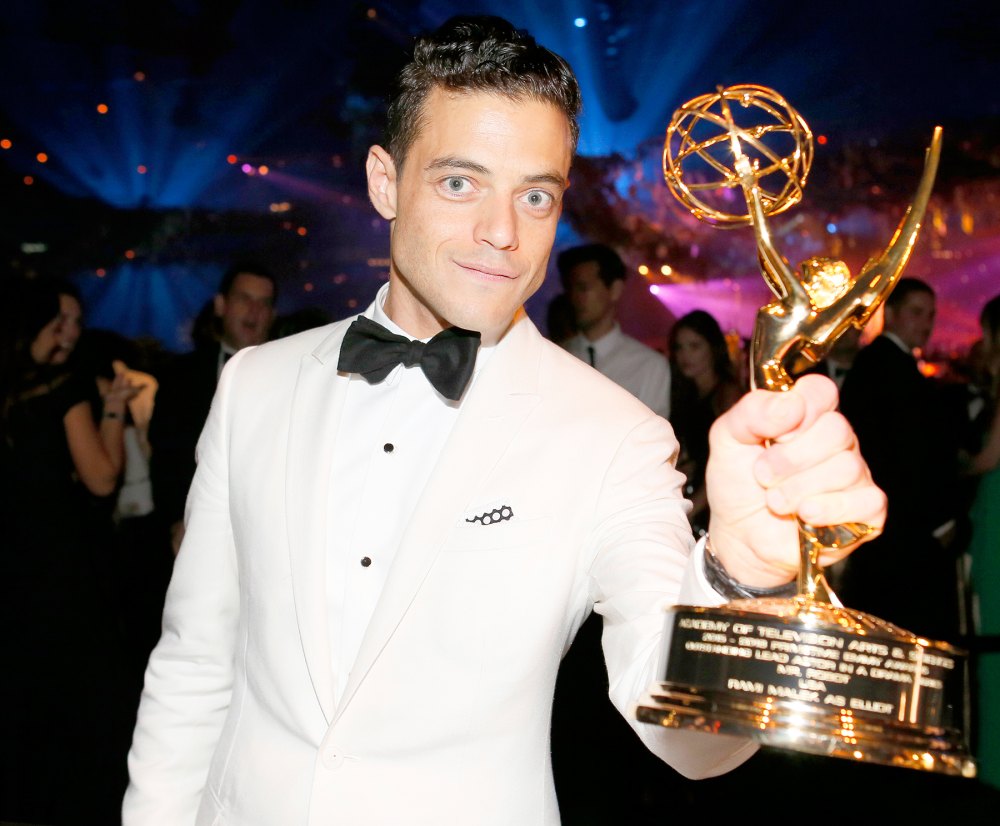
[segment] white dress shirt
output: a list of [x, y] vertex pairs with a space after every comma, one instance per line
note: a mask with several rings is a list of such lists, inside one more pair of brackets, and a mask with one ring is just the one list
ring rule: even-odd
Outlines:
[[[601, 373], [631, 393], [664, 419], [670, 416], [670, 365], [665, 356], [634, 338], [625, 334], [617, 323], [606, 335], [593, 342], [580, 332], [561, 344], [564, 348], [582, 360], [592, 364]], [[593, 348], [593, 362], [587, 349]]]
[[[457, 418], [461, 402], [446, 399], [434, 389], [419, 366], [398, 366], [381, 383], [369, 384], [359, 375], [351, 378], [340, 425], [343, 432], [353, 434], [352, 439], [340, 439], [331, 468], [330, 524], [335, 527], [328, 539], [326, 582], [332, 665], [337, 694], [343, 690], [404, 531]], [[383, 308], [389, 285], [384, 285], [364, 315], [399, 335], [411, 337], [389, 319]], [[470, 387], [494, 348], [480, 347]]]

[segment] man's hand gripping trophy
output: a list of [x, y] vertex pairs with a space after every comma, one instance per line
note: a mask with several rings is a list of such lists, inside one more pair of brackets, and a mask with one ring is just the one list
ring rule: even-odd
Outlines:
[[[802, 369], [823, 359], [849, 325], [862, 329], [896, 284], [913, 250], [935, 179], [941, 149], [941, 127], [935, 128], [917, 192], [884, 252], [868, 260], [855, 278], [844, 261], [818, 257], [805, 259], [795, 271], [774, 245], [766, 219], [800, 202], [812, 159], [812, 133], [802, 117], [774, 91], [754, 84], [719, 88], [717, 93], [695, 98], [680, 108], [669, 126], [664, 151], [664, 176], [674, 195], [698, 218], [718, 226], [753, 225], [761, 270], [774, 298], [757, 312], [750, 351], [753, 388], [787, 392]], [[848, 547], [876, 530], [859, 522], [830, 526], [812, 526], [799, 522], [801, 561], [798, 579], [798, 608], [817, 602], [829, 605], [833, 599], [818, 561], [823, 549]], [[732, 214], [706, 198], [707, 193], [727, 193], [738, 186], [743, 191], [747, 213]], [[767, 123], [740, 126], [733, 110], [763, 116]], [[686, 174], [686, 164], [696, 158], [708, 172], [708, 180]], [[852, 612], [854, 622], [875, 620]], [[768, 186], [777, 178], [778, 187]]]

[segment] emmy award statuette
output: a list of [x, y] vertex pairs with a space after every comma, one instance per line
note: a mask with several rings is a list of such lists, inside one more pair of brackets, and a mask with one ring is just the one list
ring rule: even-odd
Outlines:
[[[634, 711], [638, 720], [651, 724], [751, 737], [764, 744], [815, 754], [968, 777], [977, 772], [963, 737], [968, 654], [944, 642], [927, 640], [877, 617], [837, 605], [818, 560], [822, 549], [851, 545], [873, 530], [864, 524], [817, 526], [799, 523], [800, 564], [795, 597], [737, 599], [719, 607], [674, 606], [667, 610], [660, 674]], [[941, 147], [941, 128], [935, 128], [917, 192], [883, 254], [868, 261], [854, 278], [844, 262], [826, 258], [807, 258], [794, 272], [774, 245], [766, 220], [800, 202], [812, 160], [812, 135], [804, 119], [777, 92], [762, 86], [738, 85], [695, 98], [676, 111], [666, 133], [663, 174], [673, 194], [695, 217], [721, 228], [751, 225], [755, 234], [761, 270], [775, 298], [757, 312], [751, 347], [752, 386], [777, 392], [789, 390], [801, 369], [822, 359], [849, 324], [861, 329], [897, 283], [915, 243], [935, 178]]]

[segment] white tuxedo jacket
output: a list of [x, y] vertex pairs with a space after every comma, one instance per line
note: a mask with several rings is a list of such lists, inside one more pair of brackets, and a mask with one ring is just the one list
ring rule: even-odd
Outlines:
[[[124, 826], [320, 826], [530, 826], [559, 824], [549, 753], [550, 711], [559, 661], [593, 605], [602, 614], [612, 699], [624, 714], [655, 678], [664, 607], [675, 602], [710, 604], [722, 602], [688, 562], [692, 544], [679, 475], [672, 466], [676, 445], [670, 426], [622, 389], [543, 337], [522, 313], [465, 395], [457, 422], [409, 524], [342, 696], [335, 696], [329, 656], [325, 575], [330, 469], [348, 376], [337, 372], [338, 348], [351, 319], [238, 353], [225, 370], [199, 444], [199, 464], [188, 499], [187, 530], [167, 596], [162, 638], [151, 656], [129, 763], [131, 780], [124, 804]], [[651, 749], [687, 776], [720, 774], [745, 760], [756, 748], [747, 741], [632, 723]], [[493, 525], [465, 521], [498, 503], [511, 505], [513, 518]]]

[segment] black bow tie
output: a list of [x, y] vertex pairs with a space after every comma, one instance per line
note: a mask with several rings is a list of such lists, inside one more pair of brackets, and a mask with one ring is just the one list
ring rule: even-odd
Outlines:
[[481, 333], [454, 327], [445, 329], [426, 343], [415, 341], [393, 333], [366, 317], [360, 316], [349, 327], [342, 344], [338, 366], [339, 371], [360, 374], [369, 384], [381, 382], [399, 363], [407, 367], [419, 364], [430, 382], [440, 394], [454, 402], [460, 398], [472, 374]]

